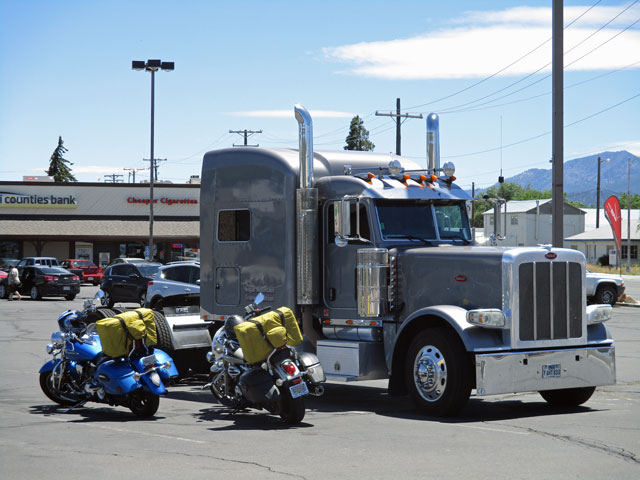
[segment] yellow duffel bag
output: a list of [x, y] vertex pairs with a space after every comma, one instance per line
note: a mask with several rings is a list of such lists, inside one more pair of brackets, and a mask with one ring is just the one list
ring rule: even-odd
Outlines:
[[259, 316], [245, 321], [235, 326], [234, 330], [242, 349], [245, 360], [249, 363], [257, 363], [265, 360], [274, 349], [287, 345], [296, 346], [302, 343], [302, 335], [294, 314], [292, 310], [286, 307], [281, 307], [276, 310], [265, 313]]
[[100, 338], [103, 352], [110, 357], [116, 357], [128, 355], [132, 348], [134, 340], [143, 340], [148, 347], [157, 344], [157, 336], [156, 327], [153, 310], [144, 308], [140, 308], [130, 311], [124, 312], [113, 317], [96, 321], [96, 328]]

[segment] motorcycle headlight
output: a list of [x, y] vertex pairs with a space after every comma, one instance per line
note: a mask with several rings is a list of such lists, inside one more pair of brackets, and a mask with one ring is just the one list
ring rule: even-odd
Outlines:
[[51, 344], [47, 344], [46, 347], [46, 352], [49, 354], [53, 354], [53, 353], [55, 349], [53, 345]]

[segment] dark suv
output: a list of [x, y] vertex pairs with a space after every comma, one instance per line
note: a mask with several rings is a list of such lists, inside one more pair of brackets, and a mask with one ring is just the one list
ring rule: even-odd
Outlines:
[[141, 306], [144, 306], [146, 302], [147, 288], [148, 283], [154, 278], [162, 264], [153, 262], [144, 262], [139, 262], [123, 263], [112, 265], [105, 270], [103, 279], [101, 283], [101, 290], [105, 293], [102, 302], [104, 306], [111, 307], [116, 303], [137, 303]]

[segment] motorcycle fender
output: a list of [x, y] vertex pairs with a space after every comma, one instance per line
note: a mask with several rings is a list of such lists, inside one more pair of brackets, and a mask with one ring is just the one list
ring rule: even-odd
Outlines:
[[151, 374], [146, 374], [141, 377], [140, 382], [145, 390], [149, 391], [151, 393], [157, 395], [162, 395], [168, 392], [164, 385], [162, 381], [161, 381], [159, 386], [156, 386], [152, 381], [150, 377]]
[[61, 360], [53, 359], [45, 363], [41, 368], [39, 372], [40, 374], [51, 371], [57, 366], [60, 361]]
[[178, 371], [172, 357], [162, 350], [157, 348], [154, 349], [154, 354], [157, 360], [157, 365], [161, 365], [169, 361], [171, 364], [170, 368], [168, 369], [163, 368], [158, 370], [158, 372], [163, 380], [174, 378], [178, 376]]

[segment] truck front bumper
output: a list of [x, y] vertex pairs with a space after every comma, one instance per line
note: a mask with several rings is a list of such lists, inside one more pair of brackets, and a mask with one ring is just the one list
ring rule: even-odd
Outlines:
[[484, 395], [575, 388], [616, 384], [615, 361], [615, 346], [607, 346], [572, 349], [479, 354], [475, 354], [476, 386], [478, 395]]

